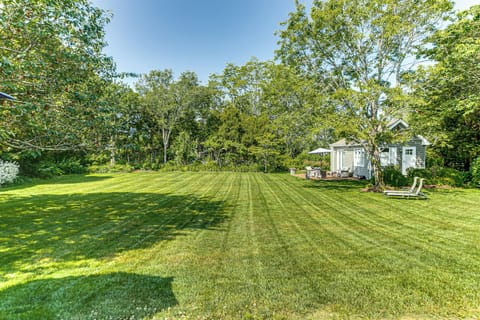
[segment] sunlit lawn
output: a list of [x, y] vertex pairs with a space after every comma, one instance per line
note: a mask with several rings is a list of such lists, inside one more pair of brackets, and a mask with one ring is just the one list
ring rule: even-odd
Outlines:
[[0, 319], [119, 319], [276, 318], [280, 319], [367, 318], [480, 318], [480, 190], [431, 190], [426, 201], [388, 199], [379, 194], [360, 192], [360, 182], [318, 182], [301, 180], [286, 174], [273, 175], [241, 173], [133, 173], [111, 175], [67, 176], [36, 185], [0, 189]]

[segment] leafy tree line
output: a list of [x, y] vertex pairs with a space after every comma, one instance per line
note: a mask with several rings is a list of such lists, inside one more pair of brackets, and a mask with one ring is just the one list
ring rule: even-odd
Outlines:
[[[241, 166], [247, 166], [265, 171], [272, 171], [287, 165], [288, 161], [319, 142], [320, 136], [316, 127], [317, 102], [318, 97], [313, 84], [297, 76], [291, 68], [269, 62], [253, 60], [242, 66], [228, 65], [222, 74], [213, 76], [207, 85], [201, 85], [194, 72], [184, 72], [176, 78], [172, 70], [154, 70], [140, 77], [131, 92], [136, 98], [131, 100], [130, 106], [117, 113], [117, 122], [109, 125], [118, 126], [114, 131], [118, 133], [109, 145], [110, 163], [118, 161], [143, 168], [158, 168], [169, 163], [180, 166], [208, 163], [217, 167], [235, 168]], [[135, 119], [126, 122], [121, 119]], [[322, 137], [326, 143], [329, 137]], [[117, 102], [113, 105], [123, 105]]]
[[[478, 74], [480, 50], [478, 5], [454, 17], [451, 2], [446, 0], [394, 1], [364, 0], [349, 1], [337, 0], [313, 1], [310, 12], [297, 0], [295, 9], [278, 32], [277, 62], [252, 60], [241, 66], [228, 64], [222, 73], [210, 77], [208, 84], [201, 84], [194, 72], [184, 72], [176, 76], [172, 70], [155, 70], [139, 76], [133, 88], [123, 83], [112, 59], [103, 54], [105, 25], [112, 18], [86, 0], [0, 0], [0, 90], [16, 96], [15, 102], [2, 101], [0, 108], [0, 158], [20, 162], [23, 173], [30, 174], [80, 171], [87, 165], [128, 165], [135, 168], [152, 169], [163, 167], [193, 166], [230, 169], [235, 168], [268, 171], [283, 169], [304, 158], [305, 153], [313, 147], [324, 146], [339, 138], [361, 142], [371, 158], [377, 188], [381, 189], [384, 183], [379, 151], [382, 145], [420, 133], [433, 141], [433, 158], [441, 159], [444, 165], [469, 170], [479, 155], [479, 123]], [[386, 124], [393, 118], [403, 117], [414, 125], [408, 134], [388, 132]], [[423, 60], [432, 61], [430, 65], [418, 65]]]

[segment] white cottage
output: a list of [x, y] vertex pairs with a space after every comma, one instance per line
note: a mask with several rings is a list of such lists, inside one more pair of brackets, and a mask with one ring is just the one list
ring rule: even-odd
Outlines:
[[[352, 175], [356, 177], [363, 177], [370, 179], [373, 174], [373, 169], [371, 166], [370, 160], [363, 146], [359, 143], [347, 143], [345, 138], [330, 145], [331, 154], [330, 167], [331, 172], [343, 175]], [[417, 135], [405, 144], [394, 143], [386, 145], [380, 149], [381, 155], [381, 166], [397, 166], [405, 176], [408, 168], [425, 168], [426, 148], [430, 144], [424, 137]], [[404, 121], [400, 119], [391, 122], [388, 126], [389, 130], [403, 130], [408, 128], [408, 124]]]

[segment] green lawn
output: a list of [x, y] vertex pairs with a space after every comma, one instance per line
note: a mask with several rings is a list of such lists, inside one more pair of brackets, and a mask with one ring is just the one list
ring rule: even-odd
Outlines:
[[379, 194], [360, 192], [360, 182], [318, 182], [301, 180], [286, 174], [212, 173], [134, 173], [126, 174], [60, 177], [44, 183], [0, 190], [0, 319], [206, 319], [270, 318], [281, 319], [366, 318], [480, 318], [480, 191], [456, 189], [429, 192], [427, 201], [388, 199]]

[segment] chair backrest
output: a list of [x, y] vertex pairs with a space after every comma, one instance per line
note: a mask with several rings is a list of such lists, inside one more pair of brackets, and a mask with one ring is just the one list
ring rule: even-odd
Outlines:
[[420, 192], [423, 186], [423, 183], [425, 179], [423, 178], [421, 178], [420, 181], [419, 185], [415, 193], [415, 195], [418, 195]]
[[415, 191], [415, 187], [416, 187], [419, 177], [417, 176], [415, 176], [414, 179], [413, 183], [411, 187], [408, 191], [408, 192], [413, 193]]
[[305, 166], [306, 170], [313, 170], [311, 166], [306, 166], [306, 168]]

